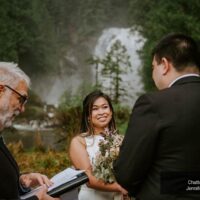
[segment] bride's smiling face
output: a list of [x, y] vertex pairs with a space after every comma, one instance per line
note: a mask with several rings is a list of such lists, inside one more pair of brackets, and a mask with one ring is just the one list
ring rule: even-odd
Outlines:
[[107, 100], [104, 98], [102, 97], [100, 97], [95, 100], [93, 105], [92, 108], [91, 117], [92, 123], [95, 129], [103, 130], [104, 128], [108, 127], [108, 125], [112, 118], [112, 112], [109, 105]]

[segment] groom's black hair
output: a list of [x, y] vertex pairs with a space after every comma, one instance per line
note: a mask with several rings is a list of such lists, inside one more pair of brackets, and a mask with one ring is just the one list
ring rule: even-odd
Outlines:
[[171, 33], [162, 38], [155, 47], [152, 51], [152, 55], [154, 58], [154, 56], [159, 65], [163, 57], [164, 58], [165, 58], [171, 62], [176, 70], [178, 71], [182, 71], [183, 70], [187, 67], [196, 67], [200, 69], [200, 54], [199, 47], [197, 43], [194, 39], [189, 36], [185, 35], [181, 33]]

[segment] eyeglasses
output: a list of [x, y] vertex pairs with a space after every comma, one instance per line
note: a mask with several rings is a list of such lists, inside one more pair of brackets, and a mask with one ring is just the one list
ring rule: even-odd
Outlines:
[[9, 89], [15, 93], [19, 96], [19, 102], [21, 105], [25, 105], [27, 103], [28, 97], [25, 95], [23, 95], [18, 92], [14, 89], [7, 85], [5, 85], [3, 86]]

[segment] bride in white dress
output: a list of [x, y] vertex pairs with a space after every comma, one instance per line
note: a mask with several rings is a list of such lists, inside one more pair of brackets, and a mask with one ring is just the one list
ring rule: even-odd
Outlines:
[[99, 149], [98, 144], [100, 140], [105, 139], [101, 136], [104, 132], [105, 128], [107, 128], [110, 130], [115, 130], [116, 128], [115, 126], [114, 113], [110, 98], [106, 95], [100, 91], [95, 91], [86, 96], [83, 102], [83, 107], [81, 129], [81, 133], [77, 136], [73, 138], [70, 144], [69, 153], [72, 162], [75, 168], [85, 170], [89, 178], [89, 182], [81, 186], [78, 196], [79, 200], [118, 200], [123, 199], [123, 195], [127, 195], [127, 191], [123, 188], [116, 182], [109, 184], [97, 179], [92, 173], [92, 164]]

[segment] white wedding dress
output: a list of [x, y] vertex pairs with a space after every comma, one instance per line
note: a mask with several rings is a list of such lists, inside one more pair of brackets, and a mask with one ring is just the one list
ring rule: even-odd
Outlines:
[[[120, 193], [114, 192], [110, 192], [98, 190], [87, 187], [87, 185], [85, 184], [80, 187], [80, 191], [78, 197], [79, 200], [120, 200], [122, 199], [122, 195]], [[88, 153], [91, 165], [92, 165], [94, 159], [99, 150], [99, 146], [98, 145], [99, 141], [105, 139], [100, 135], [96, 135], [94, 136], [89, 136], [85, 137], [86, 147], [86, 149]]]

